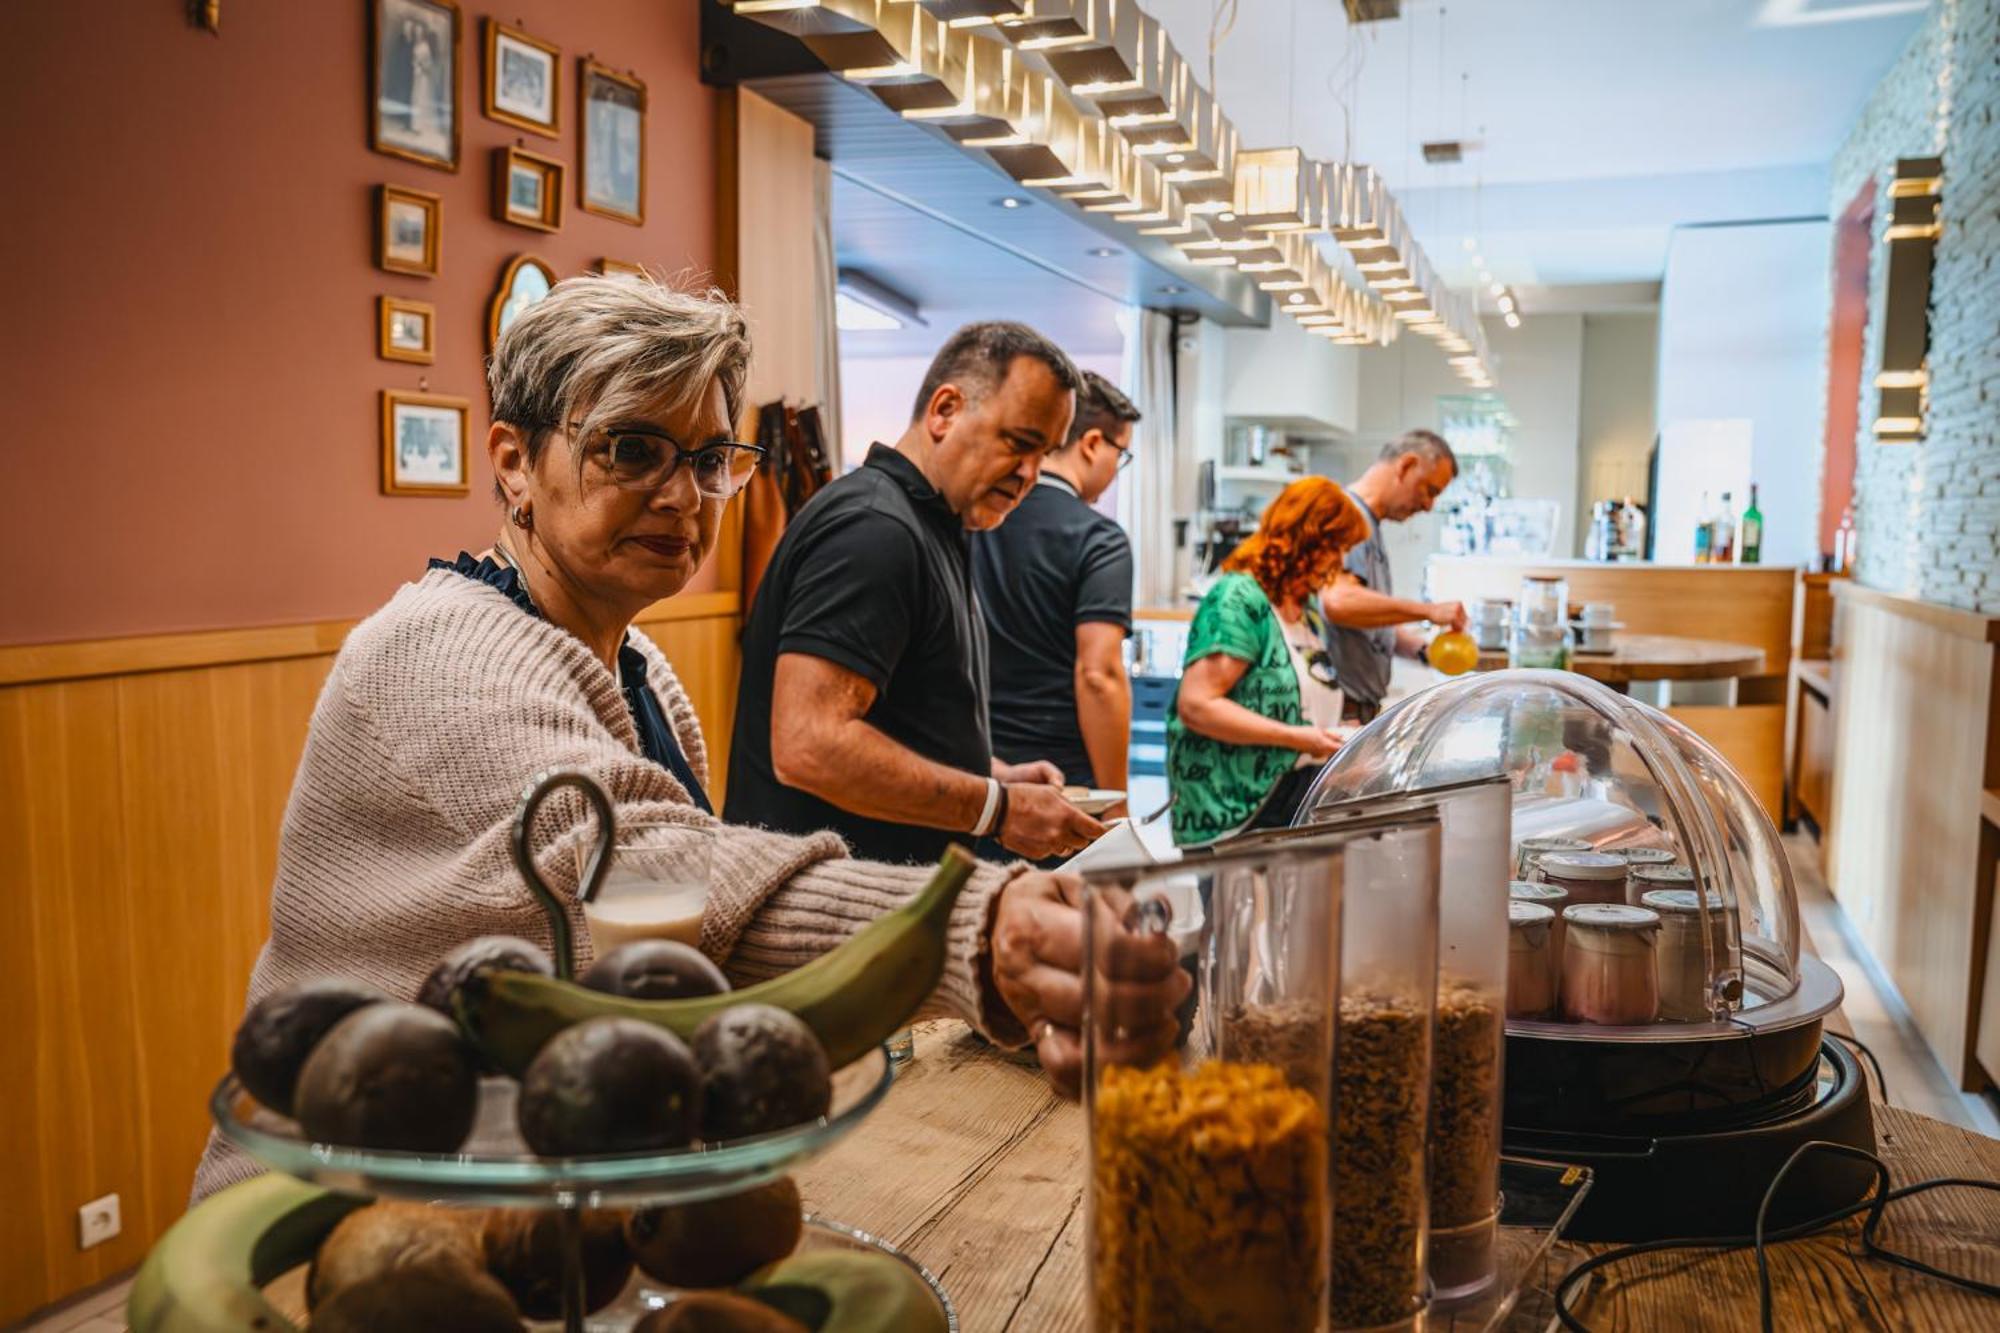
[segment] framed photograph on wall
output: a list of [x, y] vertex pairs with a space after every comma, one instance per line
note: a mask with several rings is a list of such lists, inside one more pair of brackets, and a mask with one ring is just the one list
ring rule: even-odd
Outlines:
[[386, 495], [454, 496], [469, 494], [468, 445], [469, 402], [462, 398], [385, 389], [381, 394], [382, 492]]
[[441, 197], [437, 194], [384, 183], [377, 189], [377, 227], [376, 264], [385, 271], [431, 277], [438, 276], [441, 258]]
[[485, 20], [484, 114], [489, 118], [547, 137], [560, 137], [560, 49], [495, 19]]
[[604, 256], [598, 262], [598, 273], [608, 276], [633, 276], [643, 278], [651, 278], [645, 268], [640, 264]]
[[522, 312], [548, 295], [557, 279], [553, 268], [541, 259], [525, 254], [514, 257], [504, 269], [497, 289], [489, 307], [488, 352], [496, 345], [499, 337]]
[[563, 216], [565, 167], [562, 162], [511, 145], [494, 150], [495, 215], [498, 220], [520, 226], [551, 232], [560, 230]]
[[381, 295], [378, 299], [378, 356], [383, 359], [431, 365], [435, 357], [435, 307], [428, 303]]
[[457, 96], [460, 68], [460, 12], [455, 0], [370, 0], [370, 75], [369, 102], [370, 146], [376, 151], [447, 170], [458, 170], [461, 127]]
[[646, 88], [635, 76], [617, 72], [586, 57], [581, 62], [580, 92], [582, 124], [580, 206], [587, 211], [637, 225], [644, 222]]

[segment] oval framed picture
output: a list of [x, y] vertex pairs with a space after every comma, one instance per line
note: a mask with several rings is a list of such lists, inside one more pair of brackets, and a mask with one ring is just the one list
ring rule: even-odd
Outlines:
[[557, 280], [555, 272], [549, 264], [533, 255], [521, 254], [511, 260], [504, 270], [489, 309], [488, 350], [492, 351], [501, 335], [522, 312], [548, 295]]

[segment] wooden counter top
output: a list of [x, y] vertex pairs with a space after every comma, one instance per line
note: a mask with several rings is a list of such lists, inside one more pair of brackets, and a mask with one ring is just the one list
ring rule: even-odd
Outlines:
[[[1037, 1071], [1010, 1063], [976, 1042], [955, 1022], [919, 1025], [916, 1056], [874, 1117], [797, 1176], [808, 1208], [896, 1243], [939, 1277], [956, 1305], [964, 1333], [1068, 1333], [1084, 1329], [1085, 1128], [1081, 1107], [1057, 1099]], [[1894, 1267], [1858, 1258], [1856, 1221], [1818, 1237], [1772, 1248], [1777, 1327], [1788, 1329], [1967, 1330], [2000, 1327], [2000, 1303]], [[1756, 1270], [1748, 1253], [1709, 1255], [1680, 1252], [1631, 1260], [1594, 1280], [1576, 1313], [1594, 1329], [1662, 1332], [1755, 1328]], [[1930, 1263], [2000, 1282], [2000, 1194], [1943, 1190], [1890, 1206], [1883, 1242]], [[1942, 1175], [2000, 1178], [2000, 1142], [1877, 1103], [1877, 1132], [1896, 1185]]]

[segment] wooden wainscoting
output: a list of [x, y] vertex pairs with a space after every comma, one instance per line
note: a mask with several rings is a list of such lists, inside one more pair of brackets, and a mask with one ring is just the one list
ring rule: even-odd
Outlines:
[[[8, 1182], [0, 1218], [0, 1326], [132, 1266], [181, 1211], [207, 1128], [206, 1099], [225, 1062], [252, 963], [265, 935], [280, 820], [316, 698], [350, 621], [311, 625], [0, 649], [0, 882], [10, 919], [0, 934], [0, 999], [12, 1085], [0, 1100], [0, 1179]], [[640, 620], [675, 665], [700, 714], [720, 786], [737, 692], [739, 596], [715, 591], [663, 602]], [[76, 1249], [77, 1207], [113, 1191], [122, 1197], [122, 1236], [87, 1252]]]
[[1983, 790], [2000, 783], [2000, 675], [1995, 665], [2000, 620], [1884, 593], [1844, 581], [1836, 587], [1831, 824], [1824, 846], [1828, 882], [1856, 930], [1908, 1004], [1919, 1030], [1949, 1074], [1969, 1089], [1983, 1082], [1974, 1059], [1978, 1010], [1982, 999], [1993, 886], [1980, 875]]

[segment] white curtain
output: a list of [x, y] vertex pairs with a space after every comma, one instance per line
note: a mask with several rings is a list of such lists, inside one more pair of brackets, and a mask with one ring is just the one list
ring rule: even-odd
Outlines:
[[1126, 332], [1121, 386], [1143, 416], [1135, 427], [1132, 447], [1136, 456], [1119, 487], [1119, 519], [1133, 540], [1135, 563], [1135, 607], [1172, 606], [1179, 600], [1175, 584], [1174, 516], [1186, 511], [1177, 504], [1176, 489], [1178, 427], [1173, 380], [1173, 341], [1177, 332], [1170, 316], [1154, 310], [1127, 310], [1120, 322]]
[[839, 341], [836, 310], [837, 260], [832, 227], [832, 174], [829, 160], [814, 158], [814, 313], [816, 329], [815, 401], [819, 407], [828, 456], [836, 475], [841, 472], [842, 439], [840, 402]]

